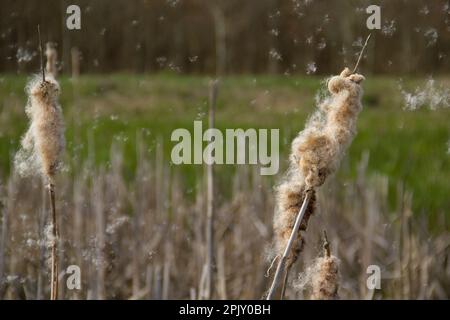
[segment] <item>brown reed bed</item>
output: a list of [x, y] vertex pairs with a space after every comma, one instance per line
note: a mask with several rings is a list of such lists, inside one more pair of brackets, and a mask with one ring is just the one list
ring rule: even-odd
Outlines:
[[[61, 208], [59, 218], [62, 236], [59, 243], [59, 253], [61, 283], [65, 284], [65, 271], [69, 265], [78, 265], [81, 269], [81, 290], [70, 290], [63, 284], [59, 287], [58, 299], [198, 299], [204, 261], [206, 214], [206, 183], [200, 182], [194, 190], [187, 190], [179, 170], [165, 165], [161, 145], [150, 154], [140, 141], [137, 146], [138, 162], [133, 181], [126, 178], [121, 146], [115, 143], [111, 150], [110, 167], [96, 168], [90, 160], [69, 169], [70, 174], [57, 177], [59, 193], [65, 195], [56, 199], [57, 207]], [[367, 175], [368, 153], [361, 159], [356, 180], [348, 180], [338, 177], [330, 179], [317, 194], [317, 213], [308, 225], [302, 257], [291, 269], [292, 274], [301, 274], [322, 250], [322, 230], [327, 229], [332, 254], [339, 258], [339, 295], [341, 299], [445, 299], [450, 296], [449, 237], [445, 232], [433, 234], [428, 233], [426, 219], [412, 213], [412, 195], [399, 184], [394, 207], [389, 202], [388, 177]], [[263, 297], [270, 280], [264, 276], [267, 268], [266, 251], [273, 234], [270, 226], [273, 216], [272, 182], [260, 175], [257, 167], [239, 166], [229, 186], [217, 185], [216, 194], [230, 193], [230, 198], [217, 198], [214, 224], [218, 275], [215, 279], [215, 293], [219, 299], [257, 299]], [[0, 272], [1, 270], [0, 299], [31, 299], [42, 298], [49, 294], [48, 273], [45, 262], [49, 257], [41, 227], [48, 213], [45, 189], [37, 177], [20, 178], [15, 174], [0, 179], [1, 199]], [[371, 293], [365, 285], [367, 277], [367, 265], [378, 264], [382, 271], [381, 289]], [[309, 288], [302, 290], [288, 285], [285, 295], [287, 299], [310, 298]], [[95, 139], [93, 141], [91, 159], [95, 159]]]

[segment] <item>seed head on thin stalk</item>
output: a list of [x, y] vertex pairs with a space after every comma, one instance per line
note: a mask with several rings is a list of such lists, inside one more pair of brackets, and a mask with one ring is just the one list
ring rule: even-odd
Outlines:
[[34, 77], [27, 85], [28, 102], [26, 108], [26, 113], [29, 119], [30, 124], [28, 129], [21, 141], [21, 148], [16, 155], [15, 160], [15, 165], [21, 175], [37, 174], [42, 176], [48, 187], [52, 211], [51, 237], [49, 242], [51, 247], [51, 300], [57, 299], [58, 285], [58, 269], [57, 252], [58, 232], [55, 199], [55, 176], [60, 166], [62, 154], [65, 146], [63, 117], [61, 107], [58, 100], [60, 88], [58, 83], [51, 74], [46, 79], [43, 65], [42, 52], [42, 43], [40, 37], [40, 31], [38, 25], [38, 34], [40, 43], [41, 63], [42, 78], [39, 76]]
[[311, 299], [318, 300], [332, 300], [339, 299], [338, 293], [339, 285], [338, 259], [334, 256], [331, 253], [328, 240], [324, 230], [324, 235], [323, 256], [316, 259], [312, 265], [308, 267], [306, 271], [300, 275], [294, 286], [298, 290], [302, 290], [309, 286], [312, 290]]
[[[369, 39], [369, 34], [353, 72], [346, 68], [338, 75], [328, 80], [327, 85], [330, 96], [318, 105], [318, 109], [307, 122], [304, 130], [299, 133], [292, 143], [290, 159], [290, 166], [286, 178], [277, 189], [277, 206], [274, 218], [274, 251], [273, 256], [280, 257], [278, 267], [270, 290], [267, 298], [272, 300], [277, 284], [281, 278], [279, 273], [284, 272], [284, 283], [286, 283], [290, 267], [295, 263], [303, 245], [301, 232], [306, 230], [309, 218], [314, 212], [315, 190], [323, 184], [328, 176], [336, 171], [343, 156], [356, 133], [356, 123], [357, 117], [362, 108], [361, 100], [362, 94], [361, 82], [364, 80], [364, 76], [354, 73]], [[302, 206], [306, 210], [300, 218], [299, 210]], [[298, 224], [297, 219], [301, 219]], [[305, 197], [309, 193], [309, 197]]]
[[28, 95], [28, 101], [25, 110], [29, 120], [29, 127], [26, 133], [21, 140], [21, 149], [16, 155], [16, 166], [19, 172], [23, 175], [41, 174], [48, 184], [53, 184], [55, 175], [61, 164], [61, 157], [65, 146], [64, 131], [64, 126], [62, 110], [58, 100], [60, 91], [59, 83], [50, 75], [44, 80], [45, 76], [43, 73], [43, 77], [36, 76], [27, 84], [26, 91]]

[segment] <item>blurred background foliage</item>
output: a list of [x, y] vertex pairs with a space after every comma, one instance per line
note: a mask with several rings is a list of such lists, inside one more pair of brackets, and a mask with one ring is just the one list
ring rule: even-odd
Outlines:
[[[450, 51], [450, 10], [448, 0], [402, 0], [369, 1], [309, 0], [133, 0], [129, 1], [109, 0], [51, 0], [41, 1], [19, 0], [2, 0], [0, 26], [0, 72], [25, 72], [36, 71], [37, 59], [27, 63], [26, 58], [19, 62], [16, 56], [25, 54], [36, 55], [36, 25], [40, 23], [44, 41], [57, 42], [62, 70], [70, 72], [71, 48], [78, 47], [82, 55], [81, 70], [85, 73], [97, 73], [122, 71], [143, 73], [170, 70], [179, 73], [205, 73], [214, 74], [261, 73], [302, 74], [309, 73], [328, 74], [336, 72], [344, 65], [354, 63], [355, 57], [368, 33], [366, 26], [366, 8], [371, 4], [381, 5], [381, 30], [374, 30], [363, 66], [365, 73], [418, 75], [426, 73], [448, 73], [450, 65], [448, 55]], [[74, 3], [81, 7], [81, 30], [69, 30], [65, 27], [67, 15], [66, 8]]]
[[[448, 142], [450, 138], [448, 108], [431, 111], [427, 105], [413, 112], [405, 112], [405, 90], [420, 96], [427, 80], [433, 77], [442, 89], [436, 97], [448, 100], [450, 39], [450, 6], [448, 1], [403, 0], [389, 1], [252, 0], [136, 0], [130, 1], [106, 0], [46, 1], [2, 0], [0, 26], [0, 174], [7, 175], [11, 169], [11, 159], [16, 151], [27, 121], [23, 110], [26, 100], [24, 89], [27, 78], [39, 69], [38, 43], [36, 25], [40, 24], [43, 41], [56, 42], [68, 141], [68, 159], [75, 165], [87, 158], [90, 135], [94, 139], [97, 164], [108, 164], [111, 145], [115, 139], [124, 144], [126, 176], [132, 177], [136, 163], [135, 140], [137, 133], [142, 130], [150, 151], [161, 142], [168, 160], [171, 152], [170, 132], [182, 126], [191, 130], [193, 120], [206, 120], [208, 91], [207, 84], [208, 77], [221, 76], [217, 124], [218, 128], [280, 128], [281, 159], [287, 159], [291, 139], [303, 128], [304, 121], [314, 109], [317, 93], [324, 88], [324, 77], [339, 72], [345, 66], [353, 66], [369, 31], [366, 27], [366, 8], [371, 4], [381, 5], [381, 30], [374, 30], [360, 67], [361, 72], [367, 76], [363, 103], [365, 107], [358, 124], [359, 133], [341, 170], [344, 176], [354, 176], [357, 163], [365, 151], [370, 151], [369, 171], [390, 176], [390, 197], [395, 199], [395, 188], [399, 181], [414, 193], [414, 212], [425, 212], [434, 222], [437, 215], [449, 216], [450, 200]], [[81, 30], [66, 29], [67, 7], [76, 3], [81, 9]], [[182, 166], [188, 185], [193, 186], [202, 174], [202, 166]], [[75, 81], [71, 78], [74, 47], [80, 54], [80, 78]], [[282, 160], [279, 174], [273, 182], [280, 178], [287, 162]], [[225, 185], [230, 174], [220, 174], [220, 181]], [[227, 166], [218, 172], [234, 169]]]

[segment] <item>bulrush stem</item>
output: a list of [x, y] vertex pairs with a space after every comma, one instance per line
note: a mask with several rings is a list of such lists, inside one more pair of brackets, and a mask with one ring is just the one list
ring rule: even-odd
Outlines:
[[269, 300], [273, 300], [275, 292], [282, 278], [283, 271], [286, 271], [285, 277], [287, 277], [287, 271], [288, 271], [285, 267], [287, 259], [291, 250], [293, 244], [297, 236], [298, 231], [309, 203], [311, 196], [311, 191], [306, 191], [306, 194], [299, 212], [297, 215], [294, 226], [291, 232], [290, 237], [283, 254], [280, 259], [274, 276], [273, 281], [266, 299]]
[[51, 206], [52, 214], [52, 236], [51, 259], [51, 300], [57, 300], [58, 292], [58, 255], [57, 250], [59, 234], [57, 220], [55, 201], [55, 187], [53, 183], [49, 183], [49, 190]]
[[[210, 162], [207, 166], [207, 213], [206, 236], [207, 245], [206, 262], [207, 271], [205, 299], [211, 299], [214, 290], [213, 281], [213, 275], [214, 251], [215, 253], [214, 246], [214, 175], [213, 164]], [[218, 80], [212, 80], [210, 86], [209, 121], [209, 128], [214, 128], [215, 112], [218, 90]]]

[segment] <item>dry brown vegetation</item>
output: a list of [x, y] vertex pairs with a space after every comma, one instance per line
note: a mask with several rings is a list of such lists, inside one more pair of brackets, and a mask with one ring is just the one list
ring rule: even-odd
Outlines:
[[[206, 251], [204, 227], [206, 220], [206, 182], [198, 185], [194, 196], [186, 189], [176, 169], [166, 166], [160, 147], [153, 153], [146, 152], [142, 142], [136, 147], [139, 160], [134, 181], [127, 181], [123, 172], [123, 160], [121, 148], [117, 144], [111, 149], [110, 166], [97, 168], [89, 161], [58, 178], [59, 194], [57, 201], [61, 228], [60, 251], [61, 282], [59, 298], [74, 299], [166, 299], [199, 297]], [[329, 180], [318, 194], [318, 212], [310, 221], [305, 247], [299, 262], [291, 271], [291, 281], [313, 261], [322, 250], [322, 229], [327, 230], [333, 254], [338, 257], [340, 277], [339, 294], [340, 298], [436, 298], [445, 299], [450, 297], [449, 233], [430, 235], [424, 221], [413, 215], [411, 208], [412, 195], [399, 184], [395, 210], [388, 209], [388, 177], [367, 175], [369, 157], [366, 153], [360, 162], [357, 179], [352, 181]], [[271, 222], [273, 217], [274, 201], [272, 183], [259, 175], [257, 167], [239, 166], [228, 190], [216, 188], [217, 195], [215, 229], [214, 298], [262, 298], [270, 282], [266, 274], [269, 265], [266, 256], [272, 237]], [[40, 179], [22, 179], [13, 173], [9, 178], [1, 181], [2, 224], [0, 250], [0, 271], [3, 281], [0, 287], [0, 299], [34, 299], [47, 297], [49, 292], [47, 263], [49, 256], [45, 243], [44, 226], [49, 214], [46, 192]], [[366, 289], [366, 266], [378, 264], [382, 271], [381, 289], [373, 294]], [[67, 290], [64, 271], [71, 263], [81, 266], [82, 284], [81, 290]], [[310, 298], [310, 292], [287, 288], [286, 298]], [[222, 194], [232, 192], [229, 199]]]

